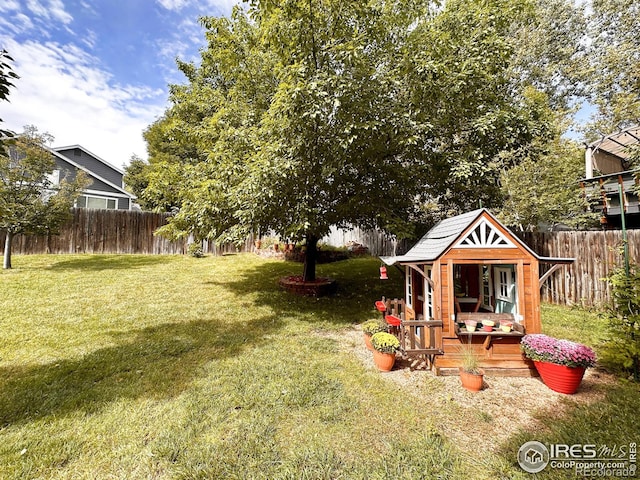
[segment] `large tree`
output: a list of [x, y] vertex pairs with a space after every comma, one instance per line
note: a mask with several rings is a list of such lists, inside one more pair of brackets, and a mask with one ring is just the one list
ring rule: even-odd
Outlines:
[[156, 205], [169, 205], [179, 199], [179, 212], [161, 233], [177, 236], [189, 233], [222, 241], [244, 237], [250, 231], [274, 231], [285, 238], [306, 240], [307, 251], [304, 275], [307, 281], [315, 277], [315, 251], [317, 242], [333, 225], [375, 227], [400, 235], [410, 235], [412, 221], [425, 211], [435, 217], [475, 208], [480, 201], [487, 206], [501, 205], [500, 173], [522, 159], [522, 152], [534, 141], [551, 137], [553, 117], [547, 113], [552, 97], [543, 93], [540, 85], [547, 85], [553, 68], [524, 69], [521, 40], [539, 10], [536, 3], [511, 0], [472, 1], [450, 0], [440, 7], [427, 1], [284, 0], [251, 2], [249, 10], [235, 9], [231, 18], [202, 18], [208, 43], [199, 65], [179, 63], [189, 83], [171, 86], [171, 108], [147, 132], [150, 154], [149, 182], [139, 197], [157, 198]]
[[580, 179], [584, 178], [584, 149], [574, 141], [557, 136], [551, 141], [544, 141], [532, 146], [520, 163], [505, 171], [501, 177], [501, 188], [505, 201], [498, 215], [504, 223], [521, 231], [535, 231], [544, 228], [548, 229], [560, 224], [575, 228], [593, 227], [597, 222], [597, 216], [588, 210], [589, 201], [580, 185]]
[[[8, 101], [8, 96], [10, 92], [10, 88], [14, 86], [13, 81], [20, 77], [14, 72], [11, 63], [13, 59], [4, 48], [0, 52], [0, 100]], [[5, 129], [0, 129], [0, 148], [2, 144], [3, 137], [9, 137], [13, 136], [13, 132]], [[2, 119], [0, 119], [0, 124], [2, 123]]]
[[3, 267], [7, 269], [11, 268], [11, 254], [12, 240], [16, 234], [55, 234], [63, 222], [69, 218], [73, 203], [80, 190], [87, 185], [87, 177], [79, 171], [72, 180], [63, 179], [57, 184], [52, 183], [51, 176], [55, 168], [55, 162], [52, 154], [45, 146], [52, 141], [51, 135], [39, 133], [35, 127], [30, 126], [25, 128], [24, 133], [14, 139], [7, 141], [0, 153], [0, 230], [5, 234], [4, 257]]
[[590, 62], [586, 64], [583, 74], [589, 85], [590, 101], [597, 109], [590, 125], [589, 136], [593, 138], [612, 133], [629, 126], [640, 124], [640, 34], [640, 3], [635, 0], [592, 0], [592, 12], [589, 18], [589, 31], [591, 42]]

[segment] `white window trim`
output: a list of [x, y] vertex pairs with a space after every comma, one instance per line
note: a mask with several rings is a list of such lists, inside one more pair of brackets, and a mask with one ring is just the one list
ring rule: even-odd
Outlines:
[[[99, 208], [89, 207], [85, 205], [85, 207], [81, 207], [79, 208], [94, 209], [101, 209], [118, 210], [118, 200], [115, 198], [95, 195], [91, 195], [84, 193], [79, 196], [85, 197], [87, 200], [86, 204], [88, 204], [88, 199], [104, 200], [106, 206]], [[115, 208], [110, 208], [108, 207], [109, 201], [115, 202]], [[75, 205], [77, 208], [77, 199]]]
[[[511, 303], [515, 303], [515, 300], [513, 296], [514, 286], [513, 277], [512, 279], [513, 270], [509, 268], [499, 267], [495, 267], [495, 276], [496, 282], [494, 295], [495, 294], [495, 299]], [[505, 296], [502, 292], [506, 289], [507, 293]], [[503, 282], [503, 274], [507, 282]]]
[[411, 308], [413, 308], [413, 301], [412, 303], [413, 296], [412, 273], [411, 267], [407, 266], [406, 269], [406, 296], [405, 294], [406, 301], [406, 305]]
[[[433, 307], [433, 290], [431, 286], [430, 282], [425, 280], [424, 283], [424, 295], [425, 301], [424, 310], [427, 315], [427, 320], [433, 319], [434, 308]], [[424, 267], [425, 272], [425, 276], [430, 279], [432, 271], [432, 267], [433, 266], [429, 265]]]

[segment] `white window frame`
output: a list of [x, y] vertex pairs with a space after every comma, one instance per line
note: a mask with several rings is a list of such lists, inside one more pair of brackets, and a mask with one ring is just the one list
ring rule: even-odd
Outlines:
[[408, 307], [413, 308], [413, 294], [412, 275], [412, 271], [411, 267], [407, 266], [406, 269], [406, 293], [405, 291], [406, 304]]
[[513, 275], [513, 271], [511, 268], [497, 267], [495, 269], [495, 279], [496, 284], [495, 295], [496, 299], [510, 303], [515, 303], [515, 300], [513, 296], [514, 286]]
[[[94, 195], [82, 194], [81, 193], [80, 197], [84, 197], [85, 201], [85, 206], [78, 208], [95, 209], [118, 209], [118, 203], [117, 199], [110, 197], [106, 197]], [[88, 207], [89, 199], [94, 200], [104, 200], [104, 207]], [[113, 202], [113, 207], [109, 207], [109, 202]], [[74, 206], [78, 207], [77, 199]]]
[[432, 267], [431, 265], [425, 265], [424, 270], [426, 278], [424, 284], [424, 297], [425, 301], [424, 310], [427, 316], [427, 320], [430, 320], [434, 318], [433, 313], [434, 313], [433, 300], [433, 290], [430, 282], [426, 280], [427, 279], [431, 279]]
[[[493, 284], [492, 269], [492, 265], [479, 265], [479, 270], [480, 276], [479, 283], [481, 287], [482, 291], [482, 307], [489, 311], [493, 311], [493, 306], [491, 300], [493, 296]], [[486, 278], [485, 275], [485, 268], [486, 270]]]

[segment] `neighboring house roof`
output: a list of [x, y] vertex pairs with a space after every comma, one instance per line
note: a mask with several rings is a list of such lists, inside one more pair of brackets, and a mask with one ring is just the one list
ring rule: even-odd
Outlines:
[[[437, 259], [458, 242], [462, 248], [468, 248], [476, 246], [465, 238], [461, 238], [462, 234], [478, 221], [476, 227], [484, 228], [486, 234], [486, 238], [475, 238], [479, 243], [484, 244], [488, 248], [515, 247], [514, 242], [523, 248], [540, 261], [560, 263], [569, 263], [574, 260], [569, 258], [562, 259], [558, 258], [542, 257], [538, 255], [500, 223], [487, 209], [479, 209], [445, 219], [439, 222], [425, 235], [404, 255], [389, 257], [380, 257], [386, 264], [391, 265], [398, 263], [429, 262]], [[482, 216], [499, 225], [509, 233], [511, 238], [507, 238], [498, 232], [488, 232], [481, 224]]]
[[595, 168], [605, 174], [617, 173], [628, 170], [630, 166], [628, 161], [630, 154], [629, 147], [640, 143], [640, 126], [633, 126], [619, 132], [605, 136], [587, 145], [587, 148], [592, 151], [592, 163]]
[[[78, 148], [82, 150], [89, 155], [103, 164], [116, 172], [121, 176], [125, 173], [103, 160], [79, 145], [73, 145], [75, 146], [48, 148], [48, 149], [53, 155], [77, 169], [85, 172], [89, 177], [109, 186], [115, 192], [110, 192], [111, 195], [126, 197], [132, 199], [136, 199], [137, 197], [124, 189], [121, 185], [117, 185], [111, 181], [96, 173], [90, 169], [73, 160], [60, 152]], [[85, 191], [90, 192], [99, 192], [99, 190], [94, 190], [90, 187]]]
[[108, 167], [124, 176], [125, 172], [98, 156], [91, 152], [87, 149], [79, 144], [74, 144], [76, 145], [72, 145], [60, 147], [53, 147], [53, 150], [60, 152], [75, 149], [79, 149], [83, 151]]

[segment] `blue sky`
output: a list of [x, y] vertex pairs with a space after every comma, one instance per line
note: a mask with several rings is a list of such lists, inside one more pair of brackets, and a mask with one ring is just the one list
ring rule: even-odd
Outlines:
[[20, 133], [25, 125], [33, 125], [55, 137], [54, 146], [80, 145], [117, 167], [122, 168], [133, 154], [147, 158], [146, 146], [142, 137], [143, 130], [163, 113], [167, 105], [168, 84], [185, 82], [184, 78], [177, 69], [175, 59], [199, 61], [198, 49], [204, 46], [204, 32], [197, 22], [201, 15], [217, 16], [228, 15], [237, 0], [0, 0], [0, 48], [5, 48], [14, 59], [13, 69], [20, 76], [9, 96], [9, 102], [0, 102], [0, 118], [4, 120], [3, 127]]

